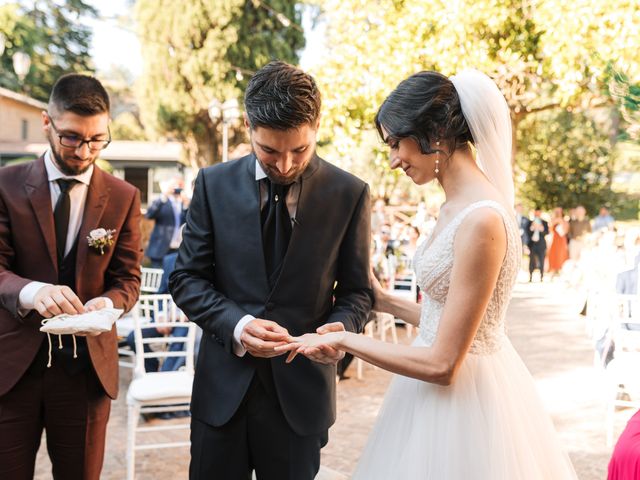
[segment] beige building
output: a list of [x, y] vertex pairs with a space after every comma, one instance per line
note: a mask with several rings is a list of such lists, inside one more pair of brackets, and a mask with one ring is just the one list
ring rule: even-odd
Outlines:
[[47, 142], [42, 128], [42, 111], [48, 107], [45, 103], [7, 89], [0, 87], [0, 142], [16, 144], [23, 143], [38, 143]]
[[[182, 155], [182, 145], [177, 142], [159, 142], [121, 141], [115, 139], [99, 156], [108, 162], [113, 170], [114, 175], [127, 181], [140, 189], [142, 204], [147, 204], [160, 194], [159, 182], [176, 175], [183, 175], [188, 190], [194, 175], [181, 161]], [[34, 159], [44, 153], [49, 146], [42, 128], [42, 111], [47, 109], [47, 104], [24, 95], [0, 87], [0, 167], [12, 162]]]

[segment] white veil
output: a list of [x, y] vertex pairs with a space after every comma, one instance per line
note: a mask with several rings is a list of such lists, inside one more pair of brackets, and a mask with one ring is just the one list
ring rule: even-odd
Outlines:
[[476, 70], [470, 69], [450, 77], [460, 99], [463, 114], [469, 127], [476, 146], [478, 164], [489, 180], [503, 196], [508, 211], [514, 207], [514, 188], [511, 163], [512, 145], [512, 134], [509, 108], [503, 95], [490, 77]]

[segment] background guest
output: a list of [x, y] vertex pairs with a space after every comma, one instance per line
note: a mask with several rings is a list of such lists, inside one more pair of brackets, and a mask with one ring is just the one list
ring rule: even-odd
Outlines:
[[188, 204], [188, 198], [183, 192], [183, 180], [177, 177], [160, 183], [162, 195], [151, 204], [146, 212], [145, 217], [155, 222], [145, 254], [151, 261], [151, 266], [155, 268], [162, 268], [163, 259], [167, 254], [175, 252], [180, 244], [180, 227], [185, 223]]
[[640, 479], [640, 410], [633, 415], [619, 438], [612, 455], [608, 467], [608, 475], [607, 480], [636, 480]]
[[558, 275], [562, 268], [565, 262], [569, 257], [568, 251], [567, 236], [569, 229], [569, 224], [564, 218], [563, 209], [560, 207], [556, 207], [553, 212], [550, 222], [550, 228], [552, 235], [552, 239], [548, 254], [548, 269], [550, 274], [554, 275]]
[[601, 230], [612, 229], [615, 221], [614, 217], [610, 213], [607, 207], [603, 206], [600, 208], [599, 215], [594, 219], [593, 230], [595, 232]]
[[586, 236], [591, 232], [591, 224], [586, 214], [586, 210], [583, 205], [578, 205], [574, 210], [575, 216], [572, 216], [569, 222], [569, 232], [568, 236], [569, 244], [569, 258], [575, 261], [579, 260]]
[[549, 232], [548, 223], [541, 218], [541, 209], [537, 206], [534, 211], [534, 218], [528, 221], [526, 225], [525, 231], [527, 235], [527, 243], [530, 253], [529, 270], [530, 276], [529, 281], [531, 282], [533, 278], [533, 273], [537, 267], [540, 272], [540, 281], [543, 280], [544, 274], [546, 251], [547, 247], [545, 237]]

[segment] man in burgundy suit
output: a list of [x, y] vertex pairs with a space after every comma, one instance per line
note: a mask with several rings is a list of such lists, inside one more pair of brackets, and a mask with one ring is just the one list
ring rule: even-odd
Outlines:
[[[109, 97], [100, 82], [89, 76], [72, 74], [61, 77], [53, 87], [47, 111], [43, 113], [43, 126], [51, 148], [35, 162], [0, 168], [0, 478], [18, 480], [33, 478], [36, 455], [44, 428], [54, 480], [99, 479], [103, 461], [106, 427], [112, 402], [118, 390], [117, 340], [115, 330], [95, 336], [83, 335], [72, 335], [53, 336], [50, 340], [39, 330], [42, 320], [62, 313], [75, 314], [108, 307], [130, 310], [139, 295], [141, 249], [139, 192], [134, 187], [100, 170], [95, 164], [101, 150], [109, 144]], [[89, 245], [86, 237], [98, 228], [113, 230], [113, 243], [101, 251]]]

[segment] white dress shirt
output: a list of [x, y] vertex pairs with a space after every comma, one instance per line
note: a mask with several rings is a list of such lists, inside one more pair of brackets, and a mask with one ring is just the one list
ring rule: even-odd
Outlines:
[[[79, 175], [73, 176], [66, 175], [58, 169], [51, 157], [51, 152], [49, 149], [44, 156], [45, 169], [46, 169], [51, 197], [52, 214], [60, 194], [60, 188], [57, 182], [58, 179], [73, 179], [79, 182], [69, 190], [70, 202], [70, 210], [66, 244], [64, 251], [65, 255], [71, 250], [78, 234], [83, 220], [83, 214], [90, 182], [94, 167], [92, 164], [87, 171]], [[34, 308], [34, 298], [36, 294], [42, 287], [51, 285], [43, 282], [33, 281], [25, 286], [19, 293], [19, 309], [21, 314], [25, 314]], [[113, 302], [108, 297], [103, 297], [107, 303], [107, 308], [113, 308]]]
[[[286, 199], [287, 208], [292, 222], [292, 228], [296, 223], [296, 219], [297, 207], [301, 190], [300, 179], [292, 184], [288, 191]], [[247, 352], [241, 342], [241, 335], [246, 325], [256, 318], [251, 315], [245, 315], [240, 320], [234, 329], [234, 341], [233, 350], [236, 355], [242, 357]], [[259, 183], [260, 193], [260, 207], [262, 211], [268, 201], [269, 192], [266, 183], [260, 181], [268, 177], [256, 158], [255, 179]]]

